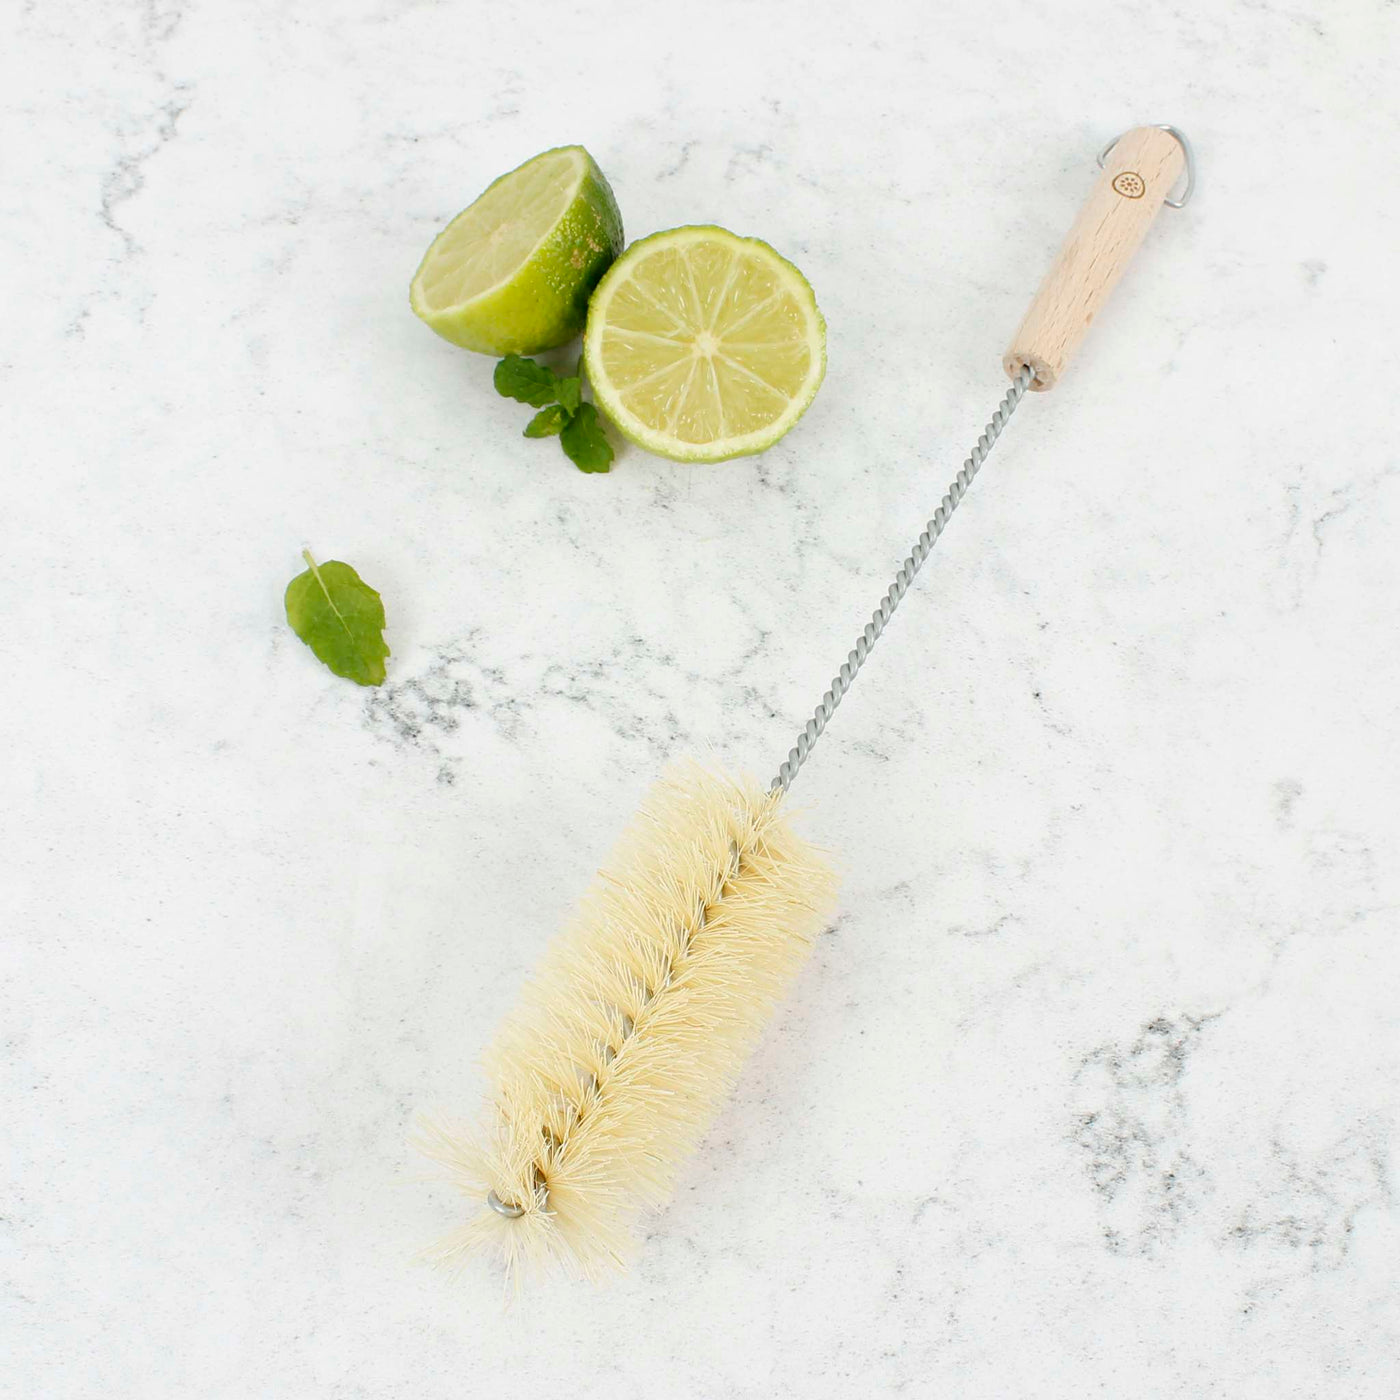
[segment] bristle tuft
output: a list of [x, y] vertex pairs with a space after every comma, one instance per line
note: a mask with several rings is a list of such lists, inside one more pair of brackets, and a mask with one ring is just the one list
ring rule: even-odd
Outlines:
[[483, 1245], [496, 1251], [514, 1278], [531, 1265], [557, 1263], [589, 1276], [621, 1264], [629, 1253], [631, 1224], [639, 1211], [665, 1203], [673, 1188], [676, 1170], [713, 1120], [765, 1021], [807, 955], [834, 900], [835, 878], [820, 854], [796, 837], [779, 810], [780, 796], [690, 765], [661, 780], [584, 900], [571, 928], [552, 945], [486, 1060], [496, 1087], [487, 1139], [480, 1145], [444, 1125], [424, 1124], [418, 1145], [478, 1202], [490, 1191], [521, 1214], [513, 1218], [486, 1209], [428, 1255], [451, 1267]]

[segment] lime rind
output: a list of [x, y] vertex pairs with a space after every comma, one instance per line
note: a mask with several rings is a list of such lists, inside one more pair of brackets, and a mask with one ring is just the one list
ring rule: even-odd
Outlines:
[[[698, 463], [717, 462], [764, 451], [789, 432], [810, 406], [823, 380], [826, 365], [825, 324], [811, 287], [798, 268], [761, 239], [739, 236], [714, 225], [690, 225], [654, 234], [633, 244], [606, 272], [592, 296], [584, 342], [584, 363], [596, 400], [624, 437], [647, 450], [673, 460]], [[725, 245], [735, 256], [750, 255], [775, 276], [783, 292], [791, 296], [805, 314], [806, 348], [809, 356], [805, 376], [780, 413], [758, 428], [736, 434], [723, 433], [707, 442], [690, 442], [647, 424], [622, 401], [627, 388], [614, 385], [602, 355], [605, 334], [628, 334], [609, 323], [609, 313], [641, 262], [671, 249], [690, 248], [707, 243]], [[651, 289], [662, 313], [683, 320], [684, 289], [674, 289], [676, 300], [669, 303], [665, 287]], [[662, 393], [667, 389], [667, 363], [659, 359], [652, 375]], [[714, 364], [707, 364], [706, 373], [715, 374]], [[699, 295], [691, 284], [691, 297]]]

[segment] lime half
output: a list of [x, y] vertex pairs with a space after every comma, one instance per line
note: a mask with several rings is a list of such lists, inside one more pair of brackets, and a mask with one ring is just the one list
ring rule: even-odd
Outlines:
[[531, 353], [560, 345], [575, 337], [584, 326], [590, 294], [623, 246], [622, 223], [613, 193], [595, 162], [580, 145], [547, 150], [496, 181], [434, 240], [413, 279], [410, 298], [414, 312], [436, 332], [456, 345], [488, 354]]
[[815, 396], [825, 370], [825, 326], [810, 286], [798, 269], [759, 239], [743, 238], [714, 226], [683, 227], [640, 240], [612, 265], [593, 296], [584, 343], [585, 364], [596, 400], [625, 436], [652, 452], [681, 461], [710, 462], [765, 450], [790, 430]]

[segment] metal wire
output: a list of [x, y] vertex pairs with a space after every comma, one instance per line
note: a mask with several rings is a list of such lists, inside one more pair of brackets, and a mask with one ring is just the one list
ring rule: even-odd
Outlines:
[[[912, 582], [1033, 379], [1033, 371], [1027, 366], [1017, 375], [935, 513], [928, 522], [863, 633], [773, 781], [770, 791], [787, 790]], [[490, 1208], [506, 1218], [516, 1219], [526, 1212], [525, 1203], [503, 1200], [492, 1188], [485, 1199]], [[549, 1193], [544, 1173], [537, 1164], [535, 1178], [536, 1201], [541, 1209], [547, 1209]], [[737, 876], [742, 869], [738, 845], [731, 844], [732, 873]], [[697, 927], [704, 927], [708, 909], [701, 905]], [[595, 1073], [591, 1086], [596, 1093], [601, 1087]], [[623, 1037], [624, 1042], [633, 1029], [629, 1021]]]
[[933, 516], [926, 525], [881, 602], [788, 755], [771, 784], [770, 791], [787, 791], [890, 619], [1034, 378], [1033, 370], [1024, 366], [1009, 388]]

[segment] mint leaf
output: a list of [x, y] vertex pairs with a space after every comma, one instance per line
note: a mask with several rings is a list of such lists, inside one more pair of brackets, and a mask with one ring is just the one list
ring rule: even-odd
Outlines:
[[381, 634], [385, 626], [385, 613], [379, 593], [363, 582], [351, 565], [332, 560], [318, 566], [308, 551], [302, 551], [309, 568], [290, 582], [284, 595], [287, 619], [294, 632], [333, 673], [363, 686], [382, 684], [386, 676], [384, 660], [391, 653]]
[[556, 382], [557, 401], [571, 415], [578, 410], [581, 400], [581, 378], [576, 375], [568, 378], [559, 378]]
[[572, 376], [560, 376], [531, 358], [510, 353], [495, 366], [493, 380], [497, 393], [539, 409], [524, 430], [525, 438], [540, 438], [558, 435], [564, 452], [583, 472], [608, 472], [614, 455], [595, 406], [582, 400], [582, 357]]
[[561, 431], [561, 448], [582, 472], [599, 473], [609, 471], [614, 456], [612, 447], [604, 433], [599, 415], [593, 403], [584, 402]]
[[528, 438], [540, 438], [559, 434], [569, 420], [570, 415], [567, 409], [557, 404], [543, 408], [534, 415], [524, 430], [524, 436]]
[[500, 361], [494, 370], [493, 381], [497, 392], [503, 396], [539, 408], [556, 401], [558, 380], [552, 371], [533, 360], [516, 354], [510, 354]]

